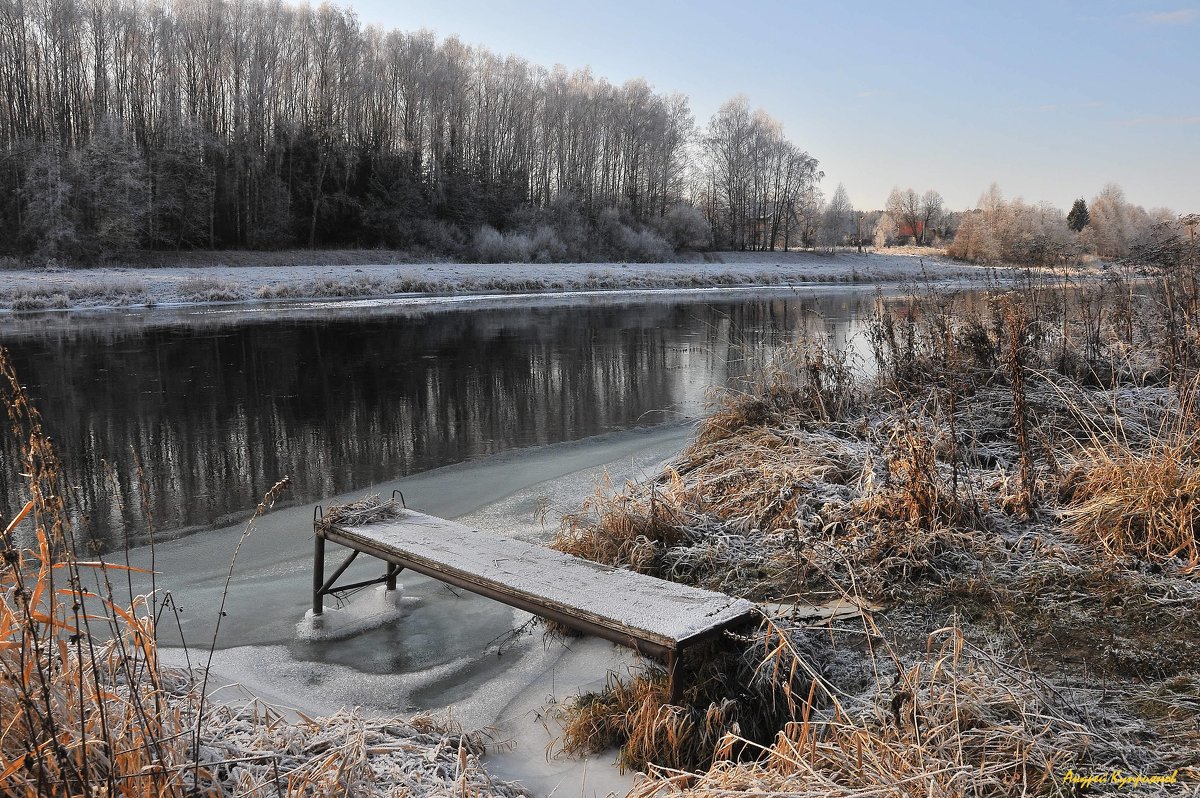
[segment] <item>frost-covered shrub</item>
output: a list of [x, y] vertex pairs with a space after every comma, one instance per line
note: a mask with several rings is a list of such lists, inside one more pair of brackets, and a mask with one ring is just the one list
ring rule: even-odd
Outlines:
[[616, 208], [606, 208], [598, 214], [595, 227], [595, 252], [608, 258], [640, 261], [644, 262], [669, 259], [674, 249], [657, 233], [652, 230], [632, 226], [624, 221]]
[[648, 262], [669, 260], [675, 250], [659, 234], [649, 229], [636, 230], [626, 226], [621, 232], [621, 253], [623, 257], [632, 260]]
[[490, 263], [503, 262], [506, 246], [502, 234], [493, 227], [485, 225], [480, 227], [474, 234], [467, 254], [472, 260]]
[[709, 248], [712, 241], [711, 227], [701, 211], [687, 203], [680, 203], [673, 206], [659, 221], [659, 229], [668, 243], [677, 250], [697, 250]]
[[1030, 205], [1019, 199], [1008, 201], [1002, 197], [997, 187], [993, 186], [981, 199], [980, 207], [963, 215], [953, 242], [946, 249], [951, 257], [981, 263], [1007, 262], [1034, 265], [1051, 265], [1079, 254], [1077, 239], [1067, 226], [1066, 217], [1062, 211], [1047, 204]]
[[466, 235], [459, 227], [448, 222], [433, 220], [420, 220], [415, 223], [415, 239], [419, 245], [434, 253], [450, 255], [457, 255], [463, 252], [467, 243]]
[[527, 209], [515, 216], [513, 230], [501, 231], [489, 225], [477, 227], [463, 251], [466, 258], [483, 263], [537, 263], [568, 262], [595, 259], [627, 260], [648, 262], [670, 260], [675, 248], [664, 231], [670, 229], [685, 248], [707, 244], [709, 233], [707, 224], [695, 209], [685, 206], [663, 220], [656, 220], [656, 229], [623, 216], [616, 208], [604, 209], [589, 223], [576, 200], [568, 196], [558, 199], [547, 208]]
[[485, 225], [477, 230], [467, 251], [468, 257], [481, 263], [502, 263], [527, 262], [531, 259], [532, 239], [523, 233], [502, 234], [493, 227]]
[[563, 194], [545, 208], [524, 208], [512, 217], [513, 229], [504, 235], [513, 241], [508, 245], [522, 255], [511, 259], [522, 262], [539, 263], [565, 263], [592, 257], [593, 246], [589, 236], [591, 226], [583, 212], [580, 202], [569, 194]]
[[531, 235], [530, 248], [530, 257], [531, 261], [540, 263], [561, 262], [568, 259], [568, 250], [555, 229], [545, 224], [536, 227]]
[[954, 241], [947, 247], [947, 253], [952, 257], [979, 263], [994, 263], [1000, 261], [1002, 254], [997, 241], [981, 212], [967, 213], [962, 220]]

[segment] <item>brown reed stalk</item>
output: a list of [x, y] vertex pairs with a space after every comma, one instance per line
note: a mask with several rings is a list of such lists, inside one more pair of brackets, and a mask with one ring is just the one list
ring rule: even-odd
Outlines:
[[1029, 517], [1032, 513], [1036, 490], [1034, 461], [1029, 435], [1029, 414], [1026, 387], [1026, 377], [1028, 354], [1025, 341], [1029, 326], [1028, 310], [1022, 298], [1011, 294], [1005, 297], [1003, 304], [1008, 336], [1008, 345], [1005, 364], [1009, 376], [1013, 407], [1013, 424], [1019, 456], [1020, 482], [1021, 488], [1015, 505], [1022, 516]]

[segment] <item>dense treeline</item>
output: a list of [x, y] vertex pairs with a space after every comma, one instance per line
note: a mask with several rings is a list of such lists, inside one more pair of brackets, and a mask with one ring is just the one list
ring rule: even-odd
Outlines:
[[425, 32], [408, 33], [361, 26], [352, 12], [327, 5], [314, 8], [268, 0], [186, 0], [150, 5], [121, 0], [0, 0], [0, 226], [0, 251], [66, 258], [110, 256], [138, 249], [375, 246], [552, 259], [598, 254], [659, 256], [663, 248], [706, 244], [774, 249], [795, 236], [797, 202], [819, 177], [814, 160], [784, 139], [778, 124], [739, 99], [725, 106], [700, 140], [686, 96], [657, 94], [641, 79], [617, 87], [585, 70], [547, 69]]

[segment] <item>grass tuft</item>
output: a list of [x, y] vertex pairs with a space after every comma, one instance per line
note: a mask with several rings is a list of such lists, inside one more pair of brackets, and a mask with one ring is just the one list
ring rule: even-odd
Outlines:
[[1114, 559], [1142, 558], [1160, 563], [1179, 557], [1193, 570], [1200, 566], [1200, 540], [1196, 537], [1200, 524], [1200, 450], [1196, 436], [1173, 435], [1167, 440], [1155, 443], [1146, 451], [1138, 451], [1126, 445], [1118, 444], [1087, 450], [1068, 479], [1070, 501], [1063, 514], [1067, 529], [1083, 543], [1099, 546]]

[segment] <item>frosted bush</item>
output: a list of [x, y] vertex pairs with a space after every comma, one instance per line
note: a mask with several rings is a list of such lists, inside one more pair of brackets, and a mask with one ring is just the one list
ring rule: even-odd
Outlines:
[[653, 231], [648, 229], [638, 230], [623, 226], [621, 233], [621, 240], [622, 256], [632, 260], [650, 262], [668, 260], [673, 253], [673, 249], [663, 238]]
[[614, 258], [639, 261], [659, 261], [668, 259], [674, 251], [666, 240], [652, 230], [637, 228], [625, 223], [621, 218], [620, 212], [615, 208], [605, 208], [598, 216], [596, 222], [596, 241], [601, 254]]
[[485, 224], [477, 230], [472, 240], [469, 253], [476, 261], [487, 263], [525, 262], [530, 260], [532, 241], [528, 236], [519, 233], [506, 235]]
[[695, 250], [710, 247], [712, 240], [711, 227], [700, 210], [685, 203], [680, 203], [673, 206], [659, 221], [659, 227], [668, 244], [678, 250]]
[[532, 239], [530, 243], [530, 260], [537, 263], [560, 262], [568, 259], [567, 248], [555, 229], [545, 224], [536, 227], [532, 234]]

